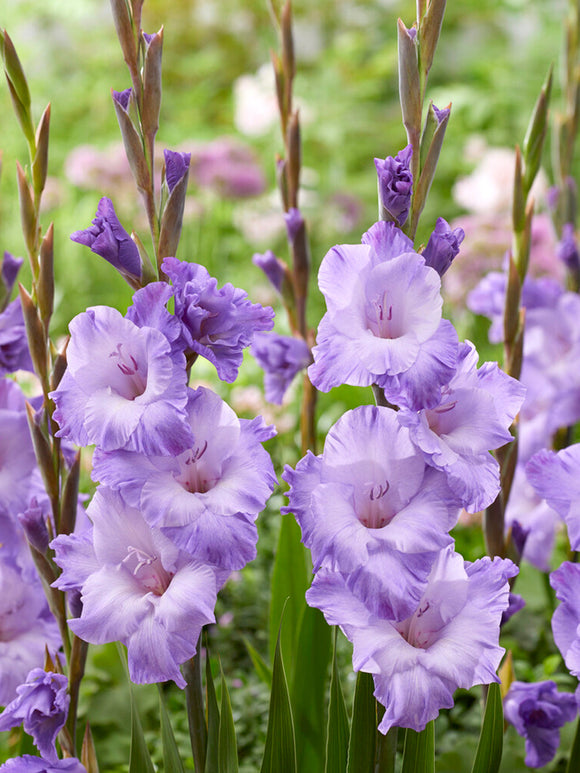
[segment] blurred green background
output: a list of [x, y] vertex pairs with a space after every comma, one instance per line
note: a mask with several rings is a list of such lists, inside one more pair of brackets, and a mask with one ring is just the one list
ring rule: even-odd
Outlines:
[[[278, 46], [266, 0], [145, 0], [143, 28], [151, 33], [164, 25], [164, 89], [158, 147], [180, 148], [184, 143], [198, 147], [224, 137], [241, 142], [264, 181], [260, 196], [234, 197], [220, 174], [209, 187], [192, 177], [179, 258], [204, 264], [221, 284], [229, 281], [248, 290], [251, 299], [282, 308], [250, 256], [270, 248], [287, 259], [286, 235], [275, 185], [274, 156], [284, 150], [276, 121], [267, 127], [268, 101], [265, 97], [263, 131], [258, 131], [261, 102], [244, 110], [239, 100], [244, 89], [259, 88], [254, 80], [238, 82], [240, 76], [255, 76], [259, 68], [266, 83], [270, 49]], [[101, 195], [110, 196], [127, 231], [136, 230], [146, 245], [148, 235], [141, 206], [119, 159], [119, 132], [109, 92], [129, 86], [107, 0], [16, 0], [4, 2], [0, 22], [11, 35], [28, 76], [36, 121], [49, 101], [52, 105], [49, 185], [45, 194], [44, 229], [54, 220], [57, 303], [52, 332], [62, 336], [71, 317], [91, 305], [105, 303], [126, 310], [132, 292], [111, 266], [68, 238], [72, 232], [89, 226]], [[331, 245], [357, 241], [376, 218], [376, 183], [373, 158], [393, 155], [406, 144], [398, 103], [396, 21], [399, 15], [410, 27], [416, 10], [413, 0], [296, 0], [294, 10], [298, 72], [294, 89], [301, 109], [304, 166], [302, 204], [311, 235], [313, 274]], [[556, 69], [553, 106], [562, 104], [559, 77], [566, 0], [450, 0], [426, 95], [440, 108], [452, 103], [452, 113], [435, 181], [421, 221], [417, 242], [426, 241], [439, 215], [451, 220], [467, 210], [452, 196], [455, 180], [472, 172], [476, 162], [473, 146], [512, 147], [522, 140], [532, 107], [551, 63]], [[246, 637], [262, 654], [267, 652], [268, 585], [283, 496], [276, 492], [260, 522], [260, 556], [222, 592], [212, 639], [227, 670], [237, 727], [242, 773], [259, 770], [269, 694], [252, 672], [243, 641]], [[114, 647], [99, 649], [89, 662], [81, 711], [90, 714], [103, 771], [126, 771], [128, 736], [126, 689]], [[296, 428], [297, 395], [279, 410], [266, 406], [260, 393], [261, 371], [248, 357], [237, 382], [232, 387], [219, 383], [211, 366], [198, 360], [193, 377], [219, 391], [242, 416], [263, 412], [281, 433], [270, 445], [277, 471], [297, 461], [299, 445]], [[0, 249], [24, 256], [15, 180], [15, 161], [27, 162], [27, 149], [12, 113], [7, 87], [0, 82], [0, 147], [4, 153], [0, 190]], [[543, 588], [539, 575], [528, 569], [518, 584], [538, 600], [525, 614], [526, 637], [513, 636], [513, 646], [520, 661], [519, 678], [544, 678], [560, 666], [548, 638]], [[465, 714], [475, 700], [467, 694], [441, 720], [449, 729], [447, 746], [440, 749], [451, 771], [464, 770], [453, 746], [468, 724], [472, 735], [461, 736], [463, 744], [477, 741], [477, 716]], [[321, 437], [348, 407], [373, 400], [370, 391], [344, 387], [320, 398], [318, 426]], [[449, 312], [490, 357], [495, 354], [486, 343], [485, 325], [464, 317], [461, 307], [449, 305]], [[149, 717], [148, 737], [156, 748], [157, 697], [154, 688], [138, 690], [142, 711]], [[188, 746], [183, 694], [172, 689], [168, 695], [182, 749]], [[458, 546], [470, 560], [483, 554], [480, 530], [464, 528], [457, 533]], [[523, 743], [511, 736], [505, 770], [522, 770]], [[325, 309], [313, 275], [309, 322], [314, 328]], [[498, 265], [505, 245], [488, 244], [481, 247], [489, 266]], [[72, 164], [71, 153], [86, 145], [93, 146], [88, 155]], [[345, 644], [341, 655], [349, 690], [349, 650]], [[287, 333], [283, 311], [276, 328]], [[549, 143], [545, 173], [550, 178]], [[512, 168], [504, 169], [508, 188]]]

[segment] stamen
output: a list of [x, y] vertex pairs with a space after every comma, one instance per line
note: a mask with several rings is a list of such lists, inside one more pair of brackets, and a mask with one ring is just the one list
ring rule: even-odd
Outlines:
[[456, 406], [457, 402], [457, 400], [456, 400], [449, 403], [447, 403], [434, 409], [434, 413], [435, 412], [439, 414], [445, 413], [450, 411]]
[[[369, 498], [371, 501], [375, 501], [381, 498], [386, 495], [390, 488], [390, 484], [388, 480], [385, 480], [384, 486], [380, 484], [376, 486], [372, 486], [369, 493]], [[375, 488], [377, 492], [375, 495]]]

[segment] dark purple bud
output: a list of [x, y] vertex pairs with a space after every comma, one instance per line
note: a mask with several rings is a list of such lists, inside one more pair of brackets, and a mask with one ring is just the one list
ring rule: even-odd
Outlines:
[[563, 225], [561, 241], [558, 244], [556, 250], [557, 257], [563, 262], [570, 271], [576, 272], [580, 271], [580, 258], [573, 224], [567, 223]]
[[287, 233], [289, 242], [293, 244], [299, 231], [304, 225], [304, 220], [298, 208], [291, 208], [286, 212], [284, 214], [284, 218], [286, 225]]
[[399, 227], [404, 224], [408, 216], [413, 184], [413, 179], [410, 167], [413, 150], [410, 144], [394, 157], [387, 156], [384, 160], [376, 158], [374, 159], [378, 177], [380, 201], [389, 219], [394, 220]]
[[140, 255], [136, 246], [119, 222], [112, 203], [110, 199], [103, 197], [99, 202], [95, 218], [89, 228], [71, 234], [71, 240], [89, 247], [91, 251], [107, 260], [123, 275], [139, 280], [142, 272]]
[[151, 33], [151, 34], [143, 32], [143, 37], [145, 40], [148, 47], [149, 45], [157, 33]]
[[165, 176], [170, 194], [175, 187], [183, 178], [188, 173], [191, 157], [191, 153], [175, 151], [164, 149], [165, 171]]
[[278, 292], [281, 292], [282, 286], [286, 271], [286, 267], [282, 260], [277, 258], [271, 250], [267, 250], [264, 254], [255, 253], [252, 258], [252, 262], [263, 271], [266, 276]]
[[49, 543], [49, 536], [46, 521], [42, 509], [38, 504], [36, 497], [32, 497], [28, 509], [23, 513], [19, 514], [18, 518], [24, 530], [28, 542], [38, 551], [42, 554], [46, 553]]
[[429, 239], [428, 243], [422, 254], [425, 259], [425, 264], [433, 268], [442, 276], [448, 269], [452, 262], [459, 252], [460, 247], [465, 235], [463, 228], [458, 227], [453, 230], [444, 218], [438, 218], [435, 228]]
[[520, 595], [509, 592], [509, 601], [507, 609], [502, 614], [500, 623], [500, 627], [506, 624], [510, 618], [524, 607], [526, 602]]
[[132, 92], [132, 87], [119, 92], [112, 90], [112, 96], [115, 102], [121, 106], [127, 112]]
[[5, 251], [1, 266], [0, 275], [3, 283], [6, 289], [6, 294], [9, 298], [13, 288], [18, 272], [23, 263], [23, 259], [15, 257], [9, 252]]
[[530, 529], [525, 529], [518, 520], [514, 520], [512, 524], [511, 533], [511, 539], [520, 557], [522, 556], [528, 536], [530, 532]]
[[450, 107], [439, 109], [433, 104], [433, 110], [439, 126], [450, 114]]

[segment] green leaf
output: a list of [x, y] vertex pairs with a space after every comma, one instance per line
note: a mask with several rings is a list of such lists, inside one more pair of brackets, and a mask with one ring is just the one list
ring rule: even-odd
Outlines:
[[327, 677], [331, 654], [331, 630], [320, 611], [308, 606], [303, 613], [298, 643], [295, 670], [291, 696], [296, 735], [299, 740], [297, 747], [297, 763], [299, 771], [320, 771], [324, 768], [325, 752], [325, 706], [327, 687]]
[[205, 640], [206, 656], [206, 695], [207, 717], [207, 743], [205, 769], [208, 773], [218, 770], [220, 713], [218, 706], [214, 683], [211, 667], [211, 663], [208, 638], [206, 634]]
[[261, 768], [261, 773], [297, 773], [294, 727], [287, 681], [282, 658], [281, 643], [281, 637], [279, 632], [274, 657], [268, 723], [264, 755]]
[[[305, 593], [310, 583], [306, 551], [300, 540], [300, 529], [292, 515], [285, 515], [282, 520], [272, 576], [269, 629], [270, 637], [270, 657], [272, 661], [278, 635], [281, 635], [281, 646], [290, 683], [293, 684], [294, 663], [296, 658], [296, 650], [302, 615], [306, 608]], [[284, 610], [285, 623], [280, 634], [280, 622]]]
[[377, 719], [376, 712], [376, 702], [373, 694], [374, 684], [372, 675], [364, 672], [358, 672], [355, 691], [348, 757], [348, 773], [374, 773]]
[[423, 731], [417, 732], [411, 729], [406, 729], [403, 757], [402, 773], [434, 773], [435, 767], [434, 720], [428, 723]]
[[[237, 747], [235, 729], [230, 700], [225, 678], [220, 662], [221, 684], [221, 707], [219, 725], [218, 766], [218, 773], [238, 773]], [[208, 767], [206, 759], [206, 770], [210, 773], [211, 768]]]
[[244, 643], [251, 659], [258, 677], [270, 688], [272, 683], [272, 675], [271, 668], [260, 654], [247, 639], [244, 639]]
[[570, 756], [566, 770], [566, 773], [574, 773], [580, 769], [580, 718], [579, 718], [572, 748], [570, 754]]
[[504, 722], [500, 687], [499, 683], [492, 683], [488, 689], [485, 711], [477, 750], [473, 766], [472, 773], [495, 773], [499, 770], [503, 747]]
[[184, 773], [184, 768], [177, 746], [169, 717], [165, 703], [161, 685], [158, 684], [159, 698], [159, 705], [161, 728], [161, 733], [163, 752], [163, 759], [164, 769], [166, 773]]
[[146, 744], [134, 694], [133, 689], [130, 690], [131, 710], [131, 744], [129, 766], [129, 773], [154, 773], [154, 767]]
[[337, 630], [335, 627], [334, 638], [334, 646], [330, 690], [326, 747], [326, 754], [325, 773], [346, 773], [349, 737], [349, 724], [344, 699], [340, 682], [340, 676], [337, 664], [336, 651]]

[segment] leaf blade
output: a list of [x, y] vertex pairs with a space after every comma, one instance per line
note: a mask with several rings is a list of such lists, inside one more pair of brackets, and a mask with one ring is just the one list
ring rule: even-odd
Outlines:
[[495, 773], [499, 770], [503, 749], [504, 720], [500, 685], [492, 682], [488, 690], [480, 737], [471, 773]]

